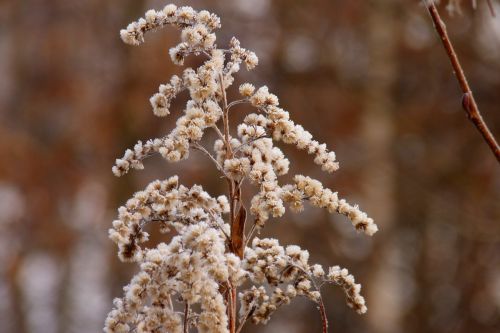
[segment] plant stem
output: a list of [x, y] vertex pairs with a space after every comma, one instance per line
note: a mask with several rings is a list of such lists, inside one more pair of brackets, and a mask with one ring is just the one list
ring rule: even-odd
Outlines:
[[245, 314], [241, 319], [240, 317], [240, 323], [237, 330], [236, 329], [236, 333], [240, 333], [242, 330], [251, 312], [255, 310], [255, 305], [252, 303], [251, 307], [250, 305], [249, 307]]
[[482, 117], [479, 110], [456, 53], [447, 33], [446, 26], [441, 18], [437, 9], [433, 1], [425, 0], [424, 2], [433, 21], [435, 29], [440, 37], [442, 43], [450, 60], [452, 66], [456, 77], [463, 93], [462, 102], [463, 107], [466, 112], [467, 116], [476, 127], [481, 134], [495, 156], [498, 162], [500, 163], [500, 147]]
[[218, 170], [222, 173], [225, 178], [229, 178], [228, 177], [223, 168], [218, 162], [204, 147], [199, 144], [195, 142], [196, 143], [191, 143], [191, 147], [203, 153], [210, 158], [215, 165]]
[[[229, 121], [227, 97], [224, 85], [224, 77], [221, 72], [219, 75], [219, 80], [222, 97], [223, 109], [223, 130], [226, 152], [226, 159], [231, 159], [233, 155], [230, 139], [229, 130]], [[229, 290], [228, 291], [227, 298], [229, 321], [229, 329], [230, 333], [236, 333], [236, 288], [230, 283], [228, 283]], [[235, 191], [235, 184], [233, 179], [228, 178], [230, 213], [230, 218], [231, 232], [235, 227], [236, 220], [235, 222], [235, 206], [237, 198]], [[234, 253], [233, 240], [232, 238], [229, 247]], [[234, 235], [232, 231], [230, 235]]]
[[238, 100], [232, 101], [232, 102], [228, 104], [228, 109], [229, 109], [234, 106], [240, 104], [244, 103], [248, 103], [249, 102], [248, 99], [240, 99], [242, 100]]
[[322, 332], [324, 333], [328, 333], [328, 322], [325, 309], [324, 304], [321, 297], [320, 296], [319, 303], [319, 309], [321, 317], [322, 323]]
[[184, 333], [188, 333], [189, 329], [188, 321], [189, 315], [189, 306], [188, 302], [185, 303], [184, 316]]

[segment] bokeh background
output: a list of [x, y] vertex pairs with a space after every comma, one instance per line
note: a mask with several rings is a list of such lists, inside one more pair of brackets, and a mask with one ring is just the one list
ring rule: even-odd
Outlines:
[[[332, 287], [324, 290], [331, 332], [500, 332], [500, 167], [474, 127], [467, 120], [460, 104], [461, 95], [443, 50], [419, 1], [375, 0], [198, 0], [173, 2], [214, 11], [222, 17], [223, 29], [218, 34], [219, 43], [226, 43], [233, 34], [260, 56], [260, 66], [250, 73], [243, 71], [237, 84], [247, 80], [268, 85], [296, 120], [336, 151], [342, 168], [332, 176], [321, 173], [305, 154], [282, 146], [292, 161], [292, 171], [314, 176], [371, 214], [381, 229], [372, 239], [355, 233], [345, 218], [309, 208], [299, 215], [286, 215], [282, 221], [269, 221], [263, 234], [308, 248], [314, 262], [345, 265], [362, 284], [370, 311], [361, 317], [346, 307], [341, 290]], [[119, 205], [150, 181], [179, 173], [184, 184], [202, 184], [214, 194], [226, 191], [207, 159], [194, 151], [190, 160], [173, 165], [155, 157], [147, 161], [146, 170], [115, 179], [110, 170], [114, 160], [138, 140], [156, 137], [172, 128], [176, 113], [161, 121], [152, 114], [148, 99], [171, 74], [180, 72], [169, 61], [168, 50], [180, 37], [172, 28], [148, 35], [146, 43], [138, 48], [122, 44], [117, 32], [150, 8], [162, 8], [167, 2], [131, 0], [1, 0], [0, 5], [0, 332], [100, 332], [113, 297], [120, 296], [136, 267], [119, 262], [107, 233]], [[492, 18], [484, 0], [474, 12], [468, 1], [462, 1], [463, 14], [447, 15], [444, 2], [440, 8], [485, 118], [495, 135], [500, 138], [500, 17]], [[314, 304], [299, 301], [281, 309], [267, 326], [249, 326], [246, 332], [319, 332], [321, 323]], [[236, 97], [236, 87], [228, 95]], [[183, 108], [180, 100], [173, 108]]]

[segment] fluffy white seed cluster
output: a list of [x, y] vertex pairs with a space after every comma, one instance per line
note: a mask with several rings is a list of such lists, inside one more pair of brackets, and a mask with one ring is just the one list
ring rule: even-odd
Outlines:
[[212, 14], [205, 10], [198, 12], [187, 6], [177, 8], [174, 4], [169, 4], [159, 11], [149, 10], [145, 13], [145, 17], [129, 24], [126, 29], [120, 30], [120, 36], [125, 43], [132, 45], [138, 45], [144, 42], [144, 34], [167, 25], [175, 26], [182, 29], [182, 36], [183, 42], [175, 48], [180, 48], [180, 45], [186, 44], [186, 47], [195, 49], [200, 47], [200, 50], [212, 47], [215, 40], [215, 35], [211, 32], [220, 27], [220, 18], [214, 14]]
[[[149, 140], [144, 146], [140, 140], [132, 150], [128, 149], [121, 159], [117, 159], [113, 168], [113, 173], [118, 176], [126, 174], [131, 168], [138, 169], [143, 169], [142, 160], [154, 153], [158, 153], [169, 162], [176, 162], [188, 158], [189, 154], [190, 144], [201, 140], [206, 128], [214, 126], [219, 120], [222, 115], [222, 111], [217, 101], [217, 91], [219, 86], [217, 82], [217, 72], [222, 71], [223, 55], [220, 50], [212, 50], [212, 57], [196, 70], [189, 68], [184, 71], [182, 81], [175, 75], [166, 89], [160, 88], [160, 92], [152, 97], [153, 107], [157, 115], [167, 114], [171, 98], [184, 87], [189, 90], [191, 99], [187, 102], [184, 114], [177, 120], [175, 128], [165, 138]], [[168, 91], [173, 93], [167, 96]]]
[[329, 268], [328, 274], [326, 277], [326, 281], [334, 283], [342, 287], [346, 295], [347, 303], [350, 307], [354, 309], [357, 313], [361, 314], [366, 313], [367, 309], [365, 303], [365, 299], [360, 294], [361, 286], [360, 284], [356, 284], [353, 275], [349, 274], [348, 269], [342, 269], [338, 266], [334, 266]]
[[159, 117], [163, 117], [170, 114], [169, 110], [171, 102], [185, 87], [184, 83], [181, 78], [175, 75], [171, 77], [170, 83], [160, 85], [159, 92], [154, 95], [150, 98], [150, 102], [153, 108], [154, 114]]
[[337, 170], [339, 166], [334, 152], [327, 149], [326, 144], [321, 144], [317, 141], [313, 139], [312, 134], [304, 129], [301, 125], [296, 124], [291, 120], [288, 112], [278, 106], [279, 102], [277, 96], [269, 92], [267, 86], [263, 86], [252, 94], [253, 86], [245, 84], [240, 87], [240, 92], [243, 96], [248, 98], [251, 104], [266, 114], [265, 126], [274, 140], [294, 145], [299, 149], [305, 150], [310, 154], [314, 155], [314, 162], [321, 166], [322, 170], [330, 173]]
[[258, 57], [254, 52], [241, 47], [239, 40], [234, 37], [231, 38], [229, 46], [230, 46], [229, 51], [231, 56], [229, 61], [227, 63], [225, 69], [226, 73], [231, 74], [238, 72], [241, 64], [244, 63], [248, 71], [255, 68], [258, 64]]
[[174, 5], [168, 5], [161, 11], [149, 10], [144, 17], [132, 23], [120, 33], [123, 41], [129, 44], [137, 45], [143, 42], [145, 33], [167, 25], [172, 25], [182, 29], [181, 34], [183, 41], [169, 51], [173, 62], [178, 65], [182, 65], [187, 55], [204, 53], [210, 58], [201, 66], [194, 70], [190, 68], [185, 69], [181, 78], [175, 75], [171, 79], [169, 83], [160, 85], [158, 93], [154, 94], [150, 99], [154, 114], [160, 117], [170, 115], [170, 106], [172, 101], [179, 93], [185, 89], [189, 90], [191, 100], [187, 102], [184, 116], [180, 117], [171, 133], [164, 138], [149, 140], [144, 145], [140, 140], [133, 149], [128, 149], [122, 158], [116, 160], [113, 172], [117, 177], [125, 174], [131, 169], [143, 169], [143, 159], [155, 153], [160, 153], [168, 162], [176, 162], [188, 158], [191, 143], [200, 141], [206, 128], [215, 126], [223, 114], [219, 103], [222, 97], [221, 85], [226, 89], [234, 82], [233, 75], [239, 71], [241, 63], [245, 63], [248, 70], [252, 69], [259, 63], [255, 53], [242, 48], [237, 38], [232, 38], [228, 52], [231, 60], [225, 62], [225, 51], [215, 48], [215, 34], [211, 32], [220, 27], [220, 20], [217, 16], [206, 11], [195, 12], [191, 7], [182, 7], [178, 8]]
[[[130, 169], [144, 169], [143, 159], [157, 153], [171, 163], [187, 159], [192, 148], [207, 154], [230, 186], [230, 199], [224, 196], [212, 197], [199, 186], [186, 187], [179, 184], [177, 176], [161, 181], [154, 181], [120, 207], [109, 236], [118, 245], [118, 255], [121, 260], [139, 263], [140, 271], [124, 289], [124, 298], [114, 300], [114, 309], [109, 313], [105, 326], [105, 332], [185, 332], [195, 326], [199, 332], [227, 332], [237, 302], [233, 289], [247, 282], [251, 285], [239, 294], [240, 326], [249, 318], [255, 323], [265, 323], [281, 305], [290, 303], [297, 296], [305, 297], [322, 306], [320, 287], [325, 283], [332, 283], [343, 287], [348, 305], [363, 314], [366, 308], [359, 286], [344, 268], [332, 267], [326, 275], [321, 265], [309, 265], [309, 252], [294, 245], [282, 247], [277, 240], [253, 238], [249, 247], [244, 241], [252, 232], [245, 234], [244, 219], [253, 222], [252, 231], [261, 229], [269, 218], [283, 216], [286, 203], [293, 212], [301, 212], [305, 199], [315, 206], [346, 215], [356, 229], [370, 236], [378, 230], [372, 219], [356, 207], [352, 206], [318, 181], [301, 175], [296, 175], [292, 184], [281, 185], [278, 178], [289, 173], [290, 162], [275, 143], [280, 141], [308, 152], [323, 171], [332, 172], [338, 169], [335, 153], [314, 139], [310, 133], [290, 119], [289, 113], [280, 107], [278, 98], [264, 86], [257, 89], [250, 83], [242, 83], [238, 89], [243, 99], [231, 102], [227, 101], [226, 90], [234, 83], [234, 76], [244, 65], [248, 71], [258, 66], [258, 59], [255, 53], [242, 47], [234, 36], [226, 49], [217, 48], [214, 30], [221, 27], [217, 16], [206, 11], [196, 11], [191, 8], [168, 5], [161, 11], [151, 10], [119, 33], [125, 43], [137, 45], [143, 42], [145, 33], [169, 25], [181, 29], [181, 42], [170, 50], [171, 60], [177, 65], [183, 65], [188, 55], [203, 56], [205, 61], [196, 68], [185, 68], [181, 76], [174, 75], [168, 83], [162, 84], [150, 100], [155, 115], [161, 117], [169, 115], [173, 100], [183, 91], [189, 91], [189, 98], [173, 129], [166, 136], [138, 143], [117, 160], [111, 171], [117, 176], [125, 175]], [[230, 109], [242, 103], [252, 104], [256, 111], [247, 115], [232, 138], [228, 120]], [[169, 242], [161, 243], [150, 249], [142, 247], [149, 238], [144, 226], [155, 223], [163, 234], [174, 230], [174, 235]], [[259, 189], [250, 201], [250, 219], [246, 215], [245, 203], [242, 199], [242, 187], [246, 180]], [[218, 135], [213, 147], [213, 155], [200, 144], [205, 132], [211, 129]], [[230, 221], [225, 222], [226, 213], [230, 213]]]
[[[183, 322], [196, 322], [199, 332], [215, 333], [228, 332], [228, 322], [227, 311], [220, 285], [230, 283], [234, 286], [240, 285], [244, 280], [246, 273], [241, 267], [240, 259], [236, 255], [226, 252], [225, 240], [221, 231], [204, 222], [183, 226], [179, 231], [179, 235], [174, 237], [169, 244], [161, 243], [154, 249], [147, 250], [140, 261], [140, 271], [124, 289], [125, 294], [123, 298], [114, 300], [115, 307], [109, 314], [105, 323], [105, 332], [183, 332]], [[174, 300], [187, 304], [193, 309], [199, 304], [200, 312], [188, 311], [189, 318], [181, 318], [186, 315], [175, 312], [173, 304]]]
[[[240, 312], [240, 317], [249, 316], [253, 323], [267, 323], [272, 315], [280, 306], [288, 304], [297, 296], [303, 296], [316, 303], [320, 303], [321, 295], [318, 286], [328, 282], [341, 286], [345, 292], [348, 305], [360, 313], [366, 312], [365, 300], [360, 294], [360, 285], [355, 283], [353, 276], [348, 274], [347, 269], [341, 269], [337, 266], [331, 267], [327, 276], [321, 264], [312, 265], [308, 264], [309, 252], [295, 245], [284, 247], [279, 244], [278, 240], [268, 238], [264, 239], [254, 238], [251, 247], [246, 249], [243, 266], [249, 273], [249, 277], [252, 282], [262, 286], [258, 287], [253, 286], [239, 293], [241, 305]], [[267, 284], [271, 289], [270, 293], [264, 288], [262, 284]]]
[[118, 246], [119, 250], [118, 255], [122, 261], [141, 261], [143, 254], [140, 244], [148, 240], [149, 234], [142, 230], [146, 223], [156, 223], [160, 225], [160, 231], [168, 232], [172, 226], [178, 233], [187, 225], [203, 222], [223, 230], [229, 227], [223, 223], [222, 214], [228, 212], [229, 208], [228, 200], [224, 195], [214, 199], [198, 185], [188, 188], [178, 183], [178, 177], [175, 176], [163, 181], [155, 181], [149, 184], [144, 191], [137, 192], [126, 204], [118, 209], [118, 219], [113, 222], [113, 228], [109, 230], [109, 236]]
[[144, 167], [142, 160], [146, 158], [159, 151], [159, 150], [163, 145], [163, 139], [152, 139], [143, 144], [143, 141], [138, 141], [134, 148], [126, 150], [123, 157], [119, 159], [116, 159], [115, 164], [112, 168], [113, 174], [118, 177], [123, 175], [127, 173], [130, 169], [142, 170]]
[[331, 213], [336, 212], [347, 216], [351, 221], [356, 230], [361, 231], [370, 236], [377, 232], [378, 228], [374, 221], [370, 218], [356, 206], [351, 205], [344, 199], [339, 199], [337, 193], [323, 187], [321, 182], [312, 178], [300, 175], [294, 176], [294, 184], [283, 186], [282, 199], [289, 204], [291, 210], [295, 212], [299, 212], [303, 210], [303, 201], [308, 200], [314, 206], [327, 209]]

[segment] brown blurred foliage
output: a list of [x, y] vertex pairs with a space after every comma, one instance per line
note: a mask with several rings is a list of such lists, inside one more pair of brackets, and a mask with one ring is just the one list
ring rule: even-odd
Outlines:
[[[345, 306], [340, 290], [324, 290], [332, 332], [498, 332], [500, 328], [500, 167], [461, 109], [459, 89], [424, 8], [416, 1], [377, 0], [361, 1], [319, 0], [199, 0], [174, 3], [212, 10], [222, 17], [223, 28], [218, 43], [226, 43], [233, 34], [260, 56], [260, 67], [240, 79], [268, 85], [296, 120], [336, 151], [342, 170], [327, 177], [301, 153], [283, 146], [292, 161], [292, 170], [316, 177], [370, 213], [382, 230], [371, 239], [355, 234], [344, 219], [312, 208], [281, 222], [269, 221], [264, 235], [280, 235], [284, 243], [297, 243], [308, 248], [315, 262], [346, 265], [363, 285], [370, 312], [361, 318]], [[118, 31], [149, 8], [165, 6], [165, 1], [114, 0], [106, 1], [31, 0], [3, 1], [0, 5], [0, 332], [99, 332], [112, 301], [131, 276], [131, 268], [119, 262], [106, 234], [118, 206], [151, 180], [179, 173], [185, 184], [201, 183], [216, 194], [225, 190], [203, 156], [195, 152], [191, 160], [173, 165], [155, 157], [147, 162], [145, 170], [117, 179], [110, 172], [113, 161], [137, 140], [155, 137], [170, 129], [175, 116], [161, 122], [151, 114], [148, 97], [179, 68], [172, 67], [167, 50], [180, 37], [170, 29], [149, 35], [145, 44], [137, 49], [120, 43]], [[475, 11], [464, 1], [462, 15], [450, 16], [440, 7], [484, 117], [498, 138], [500, 134], [500, 17], [492, 18], [485, 3], [479, 1]], [[250, 326], [247, 332], [319, 332], [321, 323], [314, 305], [300, 302], [282, 309], [267, 327]], [[182, 100], [173, 107], [182, 108]]]

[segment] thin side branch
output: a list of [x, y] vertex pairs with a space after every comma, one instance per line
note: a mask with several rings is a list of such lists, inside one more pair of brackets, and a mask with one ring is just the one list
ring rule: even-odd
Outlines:
[[247, 236], [246, 235], [245, 247], [247, 246], [250, 240], [253, 236], [255, 231], [256, 231], [256, 223], [254, 223], [251, 228]]
[[251, 139], [248, 141], [244, 143], [243, 143], [237, 147], [236, 148], [234, 151], [234, 153], [236, 153], [240, 150], [246, 146], [247, 146], [256, 141], [263, 138], [265, 138], [268, 136], [265, 134]]
[[242, 330], [245, 324], [251, 313], [255, 310], [255, 306], [253, 302], [252, 302], [245, 314], [242, 318], [236, 331], [236, 333], [240, 333]]
[[481, 134], [495, 156], [498, 162], [500, 163], [500, 147], [481, 115], [476, 102], [456, 53], [447, 33], [445, 24], [441, 18], [437, 9], [433, 1], [425, 0], [424, 2], [433, 21], [435, 29], [440, 37], [442, 43], [450, 60], [452, 66], [456, 77], [463, 93], [462, 101], [462, 105], [468, 117]]
[[242, 100], [238, 100], [232, 101], [232, 102], [228, 104], [228, 110], [232, 108], [232, 107], [236, 105], [245, 103], [249, 103], [249, 100], [247, 99], [240, 99]]
[[225, 137], [224, 136], [220, 130], [217, 126], [218, 125], [216, 125], [212, 126], [212, 127], [222, 141], [225, 141]]
[[202, 146], [198, 143], [195, 142], [191, 143], [191, 147], [203, 153], [210, 158], [215, 165], [218, 170], [222, 173], [225, 178], [228, 178], [227, 174], [225, 173], [224, 169], [212, 155]]

